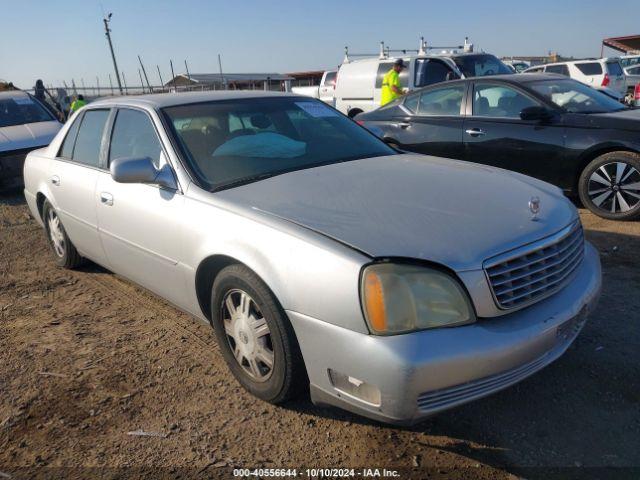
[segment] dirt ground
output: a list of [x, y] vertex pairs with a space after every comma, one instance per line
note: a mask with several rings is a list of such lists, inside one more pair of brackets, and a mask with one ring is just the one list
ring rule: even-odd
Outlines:
[[[19, 195], [0, 196], [0, 478], [232, 478], [234, 467], [297, 468], [299, 474], [309, 467], [395, 468], [402, 478], [562, 478], [640, 478], [640, 222], [614, 223], [580, 211], [589, 238], [600, 250], [604, 274], [604, 291], [598, 308], [573, 346], [560, 360], [517, 386], [487, 398], [440, 415], [412, 428], [392, 428], [337, 410], [316, 408], [305, 398], [278, 408], [256, 399], [240, 388], [225, 366], [210, 329], [142, 289], [92, 264], [74, 272], [54, 267], [42, 232]], [[140, 430], [157, 436], [129, 435]]]

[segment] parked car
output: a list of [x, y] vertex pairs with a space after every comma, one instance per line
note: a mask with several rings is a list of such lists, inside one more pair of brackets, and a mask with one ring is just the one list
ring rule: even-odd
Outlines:
[[577, 210], [556, 187], [525, 176], [483, 166], [399, 153], [329, 106], [306, 97], [266, 92], [197, 92], [95, 101], [68, 123], [48, 148], [29, 154], [25, 167], [25, 195], [31, 212], [44, 227], [56, 264], [74, 268], [86, 257], [143, 286], [213, 326], [224, 359], [242, 386], [263, 400], [278, 403], [309, 387], [314, 402], [338, 406], [381, 421], [409, 423], [512, 385], [557, 359], [577, 337], [602, 288], [597, 250], [585, 241]]
[[502, 59], [503, 63], [512, 69], [514, 73], [521, 73], [527, 69], [531, 67], [531, 62], [523, 60], [511, 59]]
[[[407, 66], [399, 76], [403, 88], [407, 91], [453, 79], [512, 73], [510, 69], [492, 54], [451, 51], [445, 51], [438, 53], [408, 56], [401, 57]], [[384, 76], [392, 67], [397, 57], [385, 56], [360, 59], [343, 63], [338, 70], [335, 94], [336, 108], [351, 117], [363, 112], [374, 110], [380, 106], [382, 82]]]
[[627, 93], [627, 89], [624, 72], [618, 58], [603, 58], [586, 60], [552, 63], [537, 66], [526, 69], [522, 73], [554, 73], [563, 75], [569, 77], [593, 87], [597, 89], [601, 89], [611, 96], [618, 98], [624, 97]]
[[334, 104], [334, 94], [336, 82], [337, 71], [325, 71], [321, 80], [320, 85], [316, 86], [300, 87], [292, 87], [292, 92], [296, 94], [317, 98], [326, 103], [332, 105]]
[[633, 66], [640, 65], [640, 54], [634, 54], [630, 55], [624, 55], [620, 57], [619, 58], [620, 63], [623, 68], [628, 68]]
[[357, 121], [368, 128], [377, 129], [385, 140], [405, 150], [480, 163], [517, 171], [557, 185], [569, 194], [578, 194], [586, 207], [599, 216], [612, 219], [631, 219], [640, 216], [640, 111], [628, 108], [584, 84], [559, 75], [543, 74], [528, 74], [455, 81], [420, 90], [376, 111], [357, 116]]
[[628, 97], [627, 102], [632, 105], [636, 106], [640, 106], [640, 65], [636, 65], [634, 66], [626, 67], [625, 69], [627, 92], [628, 90]]
[[49, 110], [34, 97], [24, 92], [16, 90], [0, 92], [0, 190], [22, 186], [22, 174], [25, 155], [32, 150], [48, 145], [62, 125], [56, 120]]

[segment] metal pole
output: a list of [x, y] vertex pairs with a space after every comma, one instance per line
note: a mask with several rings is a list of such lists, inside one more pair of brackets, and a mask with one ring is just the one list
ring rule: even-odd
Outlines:
[[185, 61], [185, 66], [188, 80], [190, 81], [191, 79], [187, 63], [186, 58]]
[[87, 94], [86, 88], [83, 78], [81, 78], [81, 82], [83, 94]]
[[96, 82], [98, 94], [99, 97], [100, 95], [100, 89], [99, 78], [100, 77], [96, 76]]
[[109, 78], [109, 82], [111, 90], [111, 95], [114, 95], [113, 85], [111, 75], [110, 73], [108, 74]]
[[170, 64], [171, 68], [172, 79], [171, 81], [175, 91], [177, 92], [175, 81], [175, 76], [173, 67], [172, 60], [170, 60]]
[[142, 72], [144, 73], [144, 77], [146, 81], [148, 87], [149, 93], [152, 93], [152, 90], [147, 77], [146, 71], [142, 62], [141, 59], [140, 55], [138, 55], [138, 57], [140, 64], [142, 68]]
[[116, 77], [121, 95], [123, 95], [123, 90], [122, 85], [120, 81], [120, 75], [118, 69], [115, 55], [110, 34], [111, 31], [109, 27], [109, 22], [111, 21], [112, 13], [108, 13], [110, 14], [105, 18], [103, 18], [105, 29], [105, 34], [107, 38], [112, 58]]
[[225, 89], [226, 91], [226, 81], [225, 83], [222, 67], [221, 60], [221, 56], [222, 55], [218, 54], [218, 58], [220, 77], [221, 75], [221, 82], [224, 90]]
[[128, 88], [126, 82], [126, 80], [125, 75], [123, 70], [122, 75], [122, 83], [124, 83], [125, 96], [127, 93], [128, 95]]
[[157, 65], [157, 69], [160, 81], [161, 87], [162, 85], [162, 90], [164, 93], [164, 84], [159, 67], [159, 65]]
[[144, 94], [145, 92], [144, 83], [140, 69], [138, 69], [139, 74], [142, 88], [142, 93]]

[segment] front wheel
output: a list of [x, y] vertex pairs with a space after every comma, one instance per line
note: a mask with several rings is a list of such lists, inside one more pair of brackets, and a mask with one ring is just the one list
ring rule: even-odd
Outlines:
[[630, 220], [640, 217], [640, 156], [634, 152], [610, 152], [598, 157], [588, 164], [579, 179], [579, 194], [583, 205], [595, 214], [604, 218], [615, 220]]
[[293, 330], [286, 315], [265, 283], [254, 273], [246, 267], [237, 264], [226, 267], [217, 275], [212, 288], [211, 308], [212, 322], [218, 343], [228, 367], [242, 386], [257, 397], [274, 404], [285, 402], [307, 385], [305, 368]]
[[69, 238], [56, 211], [49, 201], [45, 200], [42, 210], [42, 214], [47, 235], [47, 239], [54, 256], [57, 265], [63, 267], [71, 269], [78, 267], [83, 263], [83, 259], [79, 254], [75, 247]]

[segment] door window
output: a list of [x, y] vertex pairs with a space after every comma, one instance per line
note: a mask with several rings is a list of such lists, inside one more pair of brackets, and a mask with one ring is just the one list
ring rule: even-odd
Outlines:
[[520, 112], [525, 108], [539, 105], [536, 101], [512, 88], [500, 85], [479, 83], [475, 85], [473, 101], [473, 116], [488, 117], [520, 118]]
[[323, 86], [335, 86], [336, 80], [337, 72], [330, 72], [328, 73], [327, 73], [324, 81]]
[[440, 116], [456, 116], [460, 115], [462, 99], [464, 95], [465, 85], [461, 84], [458, 85], [438, 88], [421, 93], [418, 109], [419, 115]]
[[[386, 74], [393, 68], [393, 62], [384, 62], [379, 64], [376, 76], [375, 88], [378, 89], [382, 88], [383, 79]], [[409, 68], [404, 68], [399, 74], [399, 78], [402, 88], [408, 88], [408, 82]], [[409, 62], [405, 60], [405, 65]]]
[[420, 94], [413, 94], [415, 95], [411, 95], [407, 96], [404, 102], [404, 107], [413, 113], [416, 113], [418, 109], [418, 103], [420, 98]]
[[151, 159], [156, 167], [160, 168], [160, 159], [162, 148], [154, 127], [148, 115], [141, 111], [130, 109], [119, 109], [114, 125], [111, 139], [109, 160], [120, 158], [142, 158], [146, 157]]
[[100, 155], [102, 139], [104, 130], [109, 114], [109, 110], [89, 110], [84, 113], [75, 144], [72, 157], [74, 161], [91, 166], [98, 167], [100, 163]]
[[82, 120], [81, 116], [75, 119], [75, 120], [69, 129], [66, 136], [64, 140], [58, 156], [67, 159], [73, 159], [73, 150], [77, 134], [80, 124]]
[[567, 65], [562, 64], [564, 65], [553, 65], [547, 66], [545, 72], [548, 73], [554, 73], [563, 75], [567, 76], [571, 76], [570, 75]]
[[415, 84], [416, 88], [427, 86], [436, 83], [442, 82], [450, 79], [449, 74], [452, 74], [452, 70], [439, 60], [418, 58], [415, 63]]

